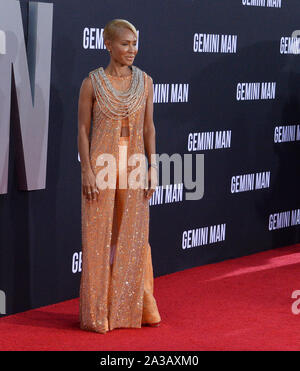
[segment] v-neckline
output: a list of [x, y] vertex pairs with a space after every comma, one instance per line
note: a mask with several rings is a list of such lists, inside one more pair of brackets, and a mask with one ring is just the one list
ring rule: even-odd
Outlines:
[[[113, 89], [119, 93], [124, 93], [128, 91], [129, 91], [132, 86], [133, 82], [133, 70], [134, 66], [133, 65], [131, 66], [130, 67], [132, 71], [132, 74], [127, 76], [122, 76], [122, 77], [110, 75], [111, 74], [106, 73], [103, 67], [101, 67], [102, 72], [109, 82], [109, 83]], [[127, 90], [120, 90], [115, 88], [112, 84], [110, 80], [110, 77], [117, 79], [125, 80], [126, 79], [131, 78], [131, 81], [129, 86]], [[112, 92], [113, 94], [113, 91]]]
[[105, 72], [104, 68], [103, 70], [106, 76], [109, 76], [113, 78], [120, 79], [126, 79], [130, 77], [132, 77], [133, 73], [133, 69], [132, 66], [129, 66], [130, 70], [131, 68], [131, 73], [130, 75], [122, 76], [118, 76], [112, 75], [106, 72]]
[[118, 79], [126, 79], [130, 77], [131, 79], [133, 75], [133, 66], [129, 66], [129, 67], [131, 70], [132, 71], [130, 75], [122, 76], [118, 76], [112, 75], [108, 73], [106, 73], [103, 67], [101, 67], [103, 72], [106, 76], [107, 78], [110, 77]]

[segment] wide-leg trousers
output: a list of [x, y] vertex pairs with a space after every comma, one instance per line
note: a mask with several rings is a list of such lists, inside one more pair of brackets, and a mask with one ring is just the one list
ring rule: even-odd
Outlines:
[[[117, 246], [117, 239], [121, 223], [125, 205], [126, 189], [120, 189], [120, 182], [127, 179], [126, 177], [128, 158], [128, 153], [129, 137], [123, 137], [121, 136], [119, 140], [119, 164], [117, 164], [117, 178], [115, 199], [114, 216], [113, 221], [111, 247], [110, 264], [112, 266]], [[145, 264], [144, 294], [142, 324], [159, 322], [161, 319], [157, 306], [156, 301], [153, 295], [154, 289], [153, 280], [154, 282], [151, 249], [149, 242], [147, 244], [147, 256]]]

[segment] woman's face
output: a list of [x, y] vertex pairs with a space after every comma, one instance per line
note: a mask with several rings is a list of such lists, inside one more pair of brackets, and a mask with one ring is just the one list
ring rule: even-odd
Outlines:
[[107, 42], [108, 46], [107, 48], [111, 50], [110, 54], [113, 59], [117, 60], [120, 64], [129, 66], [133, 64], [134, 59], [137, 53], [137, 40], [133, 32], [126, 28], [120, 28], [117, 33], [114, 40]]

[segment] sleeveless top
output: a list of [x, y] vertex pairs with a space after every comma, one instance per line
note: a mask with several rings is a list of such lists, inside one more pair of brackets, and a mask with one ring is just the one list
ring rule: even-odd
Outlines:
[[[111, 75], [107, 73], [106, 74], [114, 88], [120, 91], [124, 91], [128, 89], [131, 82], [132, 74], [125, 76], [122, 77]], [[126, 137], [128, 137], [129, 129], [129, 122], [128, 117], [126, 117], [121, 120], [121, 124], [122, 128], [127, 128], [125, 129], [121, 129], [121, 136]], [[123, 136], [122, 132], [123, 133], [125, 134]]]
[[[112, 75], [111, 75], [107, 73], [106, 74], [114, 88], [120, 91], [124, 91], [128, 89], [131, 82], [132, 74], [130, 75], [121, 77]], [[126, 137], [128, 137], [129, 133], [129, 122], [128, 117], [126, 117], [121, 120], [121, 125], [122, 127], [121, 132], [121, 136]], [[127, 129], [122, 129], [125, 128]]]
[[[122, 217], [112, 271], [110, 276], [110, 252], [116, 188], [110, 187], [99, 189], [98, 201], [87, 201], [82, 191], [82, 266], [80, 290], [80, 316], [81, 328], [99, 332], [103, 332], [118, 327], [141, 327], [144, 289], [145, 265], [147, 254], [149, 231], [149, 201], [144, 194], [144, 189], [147, 182], [142, 175], [139, 188], [130, 187], [130, 172], [134, 172], [138, 164], [144, 170], [143, 174], [147, 176], [147, 167], [143, 159], [139, 164], [140, 154], [145, 159], [145, 153], [143, 133], [146, 103], [148, 92], [148, 82], [147, 73], [134, 66], [138, 74], [141, 93], [132, 106], [122, 118], [112, 112], [111, 107], [105, 105], [104, 101], [99, 98], [99, 90], [105, 91], [109, 94], [109, 88], [101, 67], [89, 72], [96, 98], [93, 105], [92, 114], [93, 123], [90, 144], [90, 161], [92, 169], [96, 176], [96, 181], [99, 177], [106, 179], [110, 185], [116, 186], [116, 180], [114, 169], [107, 170], [107, 162], [102, 160], [102, 154], [108, 154], [115, 159], [118, 167], [119, 151], [119, 140], [122, 126], [129, 126], [129, 140], [127, 150], [128, 159], [132, 156], [133, 161], [138, 158], [137, 162], [128, 163], [127, 170], [128, 187], [126, 191], [124, 210]], [[120, 86], [120, 78], [111, 76], [110, 80], [116, 87]], [[133, 80], [125, 76], [124, 81], [130, 80], [133, 88]]]

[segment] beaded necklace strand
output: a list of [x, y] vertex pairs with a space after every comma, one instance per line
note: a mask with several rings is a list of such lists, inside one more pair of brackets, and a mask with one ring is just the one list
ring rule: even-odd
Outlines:
[[143, 71], [135, 66], [132, 66], [131, 86], [125, 91], [120, 91], [114, 88], [109, 79], [104, 71], [103, 67], [100, 67], [96, 70], [90, 73], [95, 90], [96, 99], [101, 108], [105, 107], [105, 114], [112, 119], [122, 119], [132, 114], [138, 110], [143, 102], [144, 96], [144, 84]]

